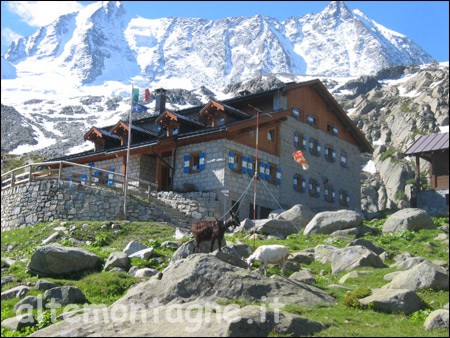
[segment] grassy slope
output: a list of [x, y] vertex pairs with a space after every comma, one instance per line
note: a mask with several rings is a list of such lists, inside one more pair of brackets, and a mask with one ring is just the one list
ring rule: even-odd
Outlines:
[[[315, 285], [325, 290], [337, 299], [337, 304], [316, 306], [311, 308], [293, 305], [287, 306], [285, 310], [323, 323], [328, 327], [315, 336], [403, 336], [407, 337], [448, 336], [448, 330], [439, 330], [425, 331], [423, 327], [424, 320], [430, 311], [441, 308], [449, 302], [449, 292], [428, 290], [418, 292], [419, 296], [428, 304], [429, 308], [410, 315], [381, 313], [372, 310], [346, 306], [344, 302], [347, 292], [341, 289], [329, 288], [329, 284], [338, 284], [339, 279], [348, 272], [331, 275], [331, 265], [314, 262], [309, 265], [302, 265], [303, 269], [310, 269], [316, 277], [317, 281]], [[173, 240], [174, 228], [166, 225], [147, 222], [118, 222], [121, 233], [115, 233], [110, 229], [101, 229], [105, 222], [71, 222], [65, 226], [75, 225], [75, 229], [70, 233], [70, 237], [83, 241], [88, 241], [92, 243], [83, 247], [95, 253], [105, 260], [112, 251], [121, 251], [130, 240], [137, 240], [154, 248], [159, 257], [145, 261], [137, 259], [132, 260], [133, 265], [156, 268], [162, 270], [167, 264], [175, 249], [161, 249], [160, 244], [166, 240]], [[393, 256], [406, 251], [416, 256], [421, 256], [431, 260], [443, 260], [448, 263], [448, 246], [433, 239], [442, 231], [436, 230], [425, 230], [417, 232], [405, 232], [364, 237], [388, 251]], [[131, 285], [139, 281], [125, 273], [115, 272], [99, 272], [90, 275], [68, 279], [45, 278], [63, 285], [73, 285], [79, 287], [86, 295], [90, 304], [102, 304], [109, 305], [121, 297]], [[56, 222], [39, 224], [33, 227], [1, 233], [1, 247], [2, 257], [9, 257], [14, 259], [29, 258], [39, 244], [53, 232], [53, 228], [60, 224]], [[250, 245], [254, 248], [263, 244], [277, 243], [287, 245], [292, 252], [314, 247], [319, 244], [326, 244], [344, 248], [349, 242], [341, 239], [333, 239], [324, 235], [314, 235], [306, 237], [300, 233], [289, 236], [286, 240], [246, 240], [242, 234], [227, 237], [227, 242], [242, 242]], [[344, 285], [354, 291], [366, 288], [377, 288], [387, 283], [382, 277], [396, 269], [387, 267], [382, 269], [358, 268], [368, 273], [354, 279], [348, 279]], [[2, 276], [12, 275], [22, 282], [35, 282], [39, 279], [26, 273], [26, 263], [18, 262], [7, 269], [2, 269]], [[13, 308], [18, 299], [2, 301], [2, 320], [15, 315]], [[2, 328], [2, 336], [26, 335], [32, 331], [28, 329], [21, 333], [8, 331]], [[438, 226], [448, 224], [448, 219], [434, 218], [435, 222]], [[268, 270], [268, 275], [281, 273], [275, 266]], [[64, 245], [70, 246], [69, 241], [63, 237], [57, 241]], [[381, 220], [367, 225], [380, 227], [384, 222]], [[9, 283], [2, 287], [3, 291], [19, 283]], [[50, 322], [44, 318], [40, 325], [45, 325]], [[37, 295], [41, 293], [34, 290], [30, 294]], [[386, 265], [392, 264], [393, 260], [387, 260]]]

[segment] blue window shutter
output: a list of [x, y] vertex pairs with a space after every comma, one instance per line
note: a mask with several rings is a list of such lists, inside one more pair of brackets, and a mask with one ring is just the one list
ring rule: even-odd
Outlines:
[[190, 155], [188, 154], [184, 156], [184, 160], [183, 169], [184, 173], [189, 173], [190, 163]]
[[318, 140], [317, 142], [317, 156], [320, 156], [321, 154], [321, 144]]
[[247, 173], [247, 156], [243, 155], [242, 158], [242, 173]]
[[302, 138], [302, 146], [303, 150], [306, 150], [307, 148], [307, 139], [304, 135]]
[[234, 170], [234, 168], [235, 162], [234, 164], [235, 159], [234, 155], [234, 151], [230, 150], [229, 153], [228, 165], [231, 170]]
[[270, 165], [269, 163], [265, 163], [265, 179], [268, 181], [272, 180], [271, 179], [270, 169]]
[[253, 159], [250, 157], [248, 157], [247, 162], [247, 173], [251, 176], [255, 175], [254, 174], [253, 165]]
[[276, 184], [279, 185], [281, 184], [281, 167], [277, 167], [276, 178]]
[[335, 126], [333, 126], [333, 135], [338, 136], [339, 130], [338, 132], [338, 128]]
[[299, 134], [296, 130], [294, 133], [294, 144], [295, 148], [298, 148], [299, 144]]
[[341, 152], [341, 166], [346, 167], [347, 167], [347, 154], [344, 153], [343, 155]]
[[297, 191], [298, 189], [298, 177], [295, 173], [293, 176], [293, 189]]
[[91, 167], [94, 167], [95, 166], [95, 162], [91, 162], [93, 163], [89, 163], [90, 168]]
[[302, 193], [306, 192], [306, 179], [304, 178], [302, 178], [302, 183], [301, 181], [302, 186], [301, 188], [301, 192], [304, 192]]
[[113, 172], [110, 174], [108, 174], [108, 178], [107, 185], [111, 185], [113, 184], [114, 174], [111, 174], [114, 172], [115, 172], [115, 168], [113, 167], [108, 170], [111, 172]]
[[205, 153], [203, 152], [200, 153], [199, 164], [199, 170], [202, 171], [205, 169]]
[[261, 161], [259, 165], [260, 166], [259, 171], [259, 176], [261, 179], [265, 179], [265, 163]]
[[310, 138], [309, 143], [309, 150], [312, 155], [314, 151], [314, 139], [312, 138]]

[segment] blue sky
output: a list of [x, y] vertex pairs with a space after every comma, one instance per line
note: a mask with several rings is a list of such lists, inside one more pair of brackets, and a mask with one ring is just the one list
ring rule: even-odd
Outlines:
[[[438, 61], [449, 61], [449, 1], [345, 1], [346, 5], [352, 10], [359, 9], [370, 18], [387, 28], [406, 35]], [[208, 19], [243, 16], [247, 17], [259, 14], [274, 17], [281, 21], [293, 16], [302, 16], [308, 13], [319, 13], [331, 2], [327, 1], [138, 1], [122, 1], [127, 11], [133, 15], [139, 15], [146, 18], [177, 17], [198, 17]], [[1, 45], [2, 55], [6, 51], [12, 41], [18, 37], [31, 35], [40, 27], [48, 24], [58, 16], [77, 10], [94, 1], [1, 1]]]

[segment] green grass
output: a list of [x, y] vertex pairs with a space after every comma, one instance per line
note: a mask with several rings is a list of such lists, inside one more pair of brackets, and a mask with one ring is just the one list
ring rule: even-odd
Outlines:
[[[399, 313], [392, 314], [375, 311], [369, 307], [348, 306], [351, 302], [348, 290], [330, 287], [331, 284], [339, 284], [339, 280], [349, 271], [331, 274], [331, 264], [323, 264], [315, 261], [308, 265], [302, 264], [302, 269], [309, 269], [316, 278], [315, 286], [325, 291], [336, 299], [336, 304], [323, 304], [310, 307], [295, 305], [286, 305], [283, 310], [321, 322], [326, 325], [326, 329], [316, 334], [317, 337], [387, 336], [412, 337], [448, 337], [448, 330], [437, 330], [425, 331], [423, 323], [430, 311], [441, 308], [449, 302], [449, 291], [422, 290], [416, 293], [429, 307], [407, 316]], [[162, 242], [173, 239], [174, 228], [157, 223], [147, 222], [95, 222], [69, 222], [66, 227], [72, 224], [75, 228], [69, 236], [83, 242], [89, 241], [92, 243], [81, 247], [97, 254], [104, 260], [114, 251], [122, 251], [129, 241], [136, 240], [154, 248], [156, 256], [147, 261], [136, 258], [131, 259], [133, 266], [154, 268], [161, 271], [168, 263], [175, 250], [161, 247]], [[384, 279], [384, 275], [397, 270], [388, 266], [392, 264], [395, 255], [405, 252], [431, 260], [442, 260], [448, 263], [448, 245], [434, 240], [441, 230], [422, 230], [416, 232], [406, 231], [395, 233], [381, 233], [377, 235], [366, 235], [364, 238], [385, 249], [389, 253], [385, 268], [362, 267], [354, 270], [365, 272], [357, 278], [347, 279], [343, 285], [358, 299], [367, 289], [379, 288], [388, 283]], [[122, 297], [131, 286], [140, 281], [123, 272], [98, 272], [69, 279], [45, 278], [61, 285], [72, 285], [81, 289], [85, 294], [90, 304], [103, 304], [108, 306]], [[59, 225], [59, 221], [1, 233], [1, 243], [2, 257], [6, 256], [14, 259], [29, 258], [41, 241], [54, 232], [53, 228]], [[268, 240], [245, 240], [245, 234], [226, 235], [227, 243], [246, 243], [254, 249], [262, 244], [282, 244], [289, 247], [290, 252], [296, 252], [322, 244], [332, 245], [339, 248], [345, 247], [351, 240], [334, 239], [326, 235], [318, 235], [304, 236], [302, 232], [288, 236], [285, 240], [274, 239]], [[18, 279], [18, 283], [9, 283], [2, 288], [3, 291], [24, 282], [34, 283], [39, 279], [26, 271], [26, 262], [17, 262], [10, 267], [2, 271], [2, 275], [12, 275]], [[16, 299], [2, 301], [2, 319], [14, 316], [13, 306], [17, 303]], [[2, 336], [25, 336], [37, 329], [27, 329], [23, 332], [12, 332], [2, 328]], [[250, 304], [239, 299], [218, 301], [220, 305], [236, 304], [242, 307]], [[433, 218], [437, 227], [448, 226], [448, 218]], [[268, 267], [266, 276], [283, 274], [278, 267]], [[381, 229], [386, 218], [364, 224]], [[112, 223], [119, 225], [120, 231], [116, 233], [109, 228], [101, 227]], [[59, 243], [68, 245], [68, 240], [63, 237], [58, 239]], [[48, 325], [49, 321], [44, 318], [39, 325], [43, 326]], [[269, 336], [284, 336], [274, 332]], [[37, 295], [39, 291], [33, 290], [30, 294]], [[289, 271], [284, 275], [288, 276], [294, 271]]]

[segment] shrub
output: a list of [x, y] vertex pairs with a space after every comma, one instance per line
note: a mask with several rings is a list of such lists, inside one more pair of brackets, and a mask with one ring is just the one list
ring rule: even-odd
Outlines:
[[347, 307], [356, 308], [361, 308], [365, 307], [359, 302], [359, 299], [364, 298], [371, 295], [371, 293], [372, 293], [370, 289], [365, 287], [360, 287], [362, 288], [359, 288], [355, 291], [351, 291], [347, 292], [344, 298], [344, 303]]

